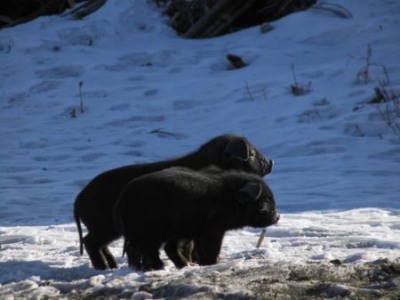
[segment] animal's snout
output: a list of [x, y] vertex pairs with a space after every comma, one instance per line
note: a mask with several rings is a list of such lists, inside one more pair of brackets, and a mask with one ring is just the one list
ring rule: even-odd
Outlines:
[[274, 224], [277, 224], [280, 218], [280, 214], [276, 213], [275, 216], [274, 220]]
[[264, 166], [266, 174], [270, 174], [272, 171], [274, 163], [274, 161], [269, 159], [266, 159], [266, 161], [264, 161]]

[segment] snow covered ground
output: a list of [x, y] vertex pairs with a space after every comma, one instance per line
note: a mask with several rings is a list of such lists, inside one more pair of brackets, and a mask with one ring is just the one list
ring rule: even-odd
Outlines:
[[[262, 34], [258, 26], [218, 38], [199, 40], [181, 40], [166, 24], [166, 19], [151, 1], [133, 0], [129, 1], [110, 1], [97, 12], [80, 21], [60, 16], [43, 17], [26, 24], [0, 31], [0, 299], [59, 297], [81, 289], [116, 288], [132, 291], [156, 278], [177, 278], [188, 272], [194, 276], [217, 274], [231, 268], [245, 270], [255, 266], [304, 265], [311, 262], [324, 263], [336, 259], [350, 266], [380, 259], [394, 260], [400, 257], [400, 109], [395, 100], [379, 104], [367, 104], [376, 96], [375, 87], [400, 97], [400, 2], [396, 0], [329, 1], [346, 7], [354, 17], [347, 19], [316, 9], [290, 15], [273, 23], [274, 31]], [[86, 253], [80, 257], [78, 237], [72, 214], [74, 198], [90, 179], [102, 171], [128, 164], [154, 161], [178, 156], [194, 150], [209, 139], [222, 133], [237, 133], [245, 136], [266, 156], [275, 160], [275, 171], [266, 178], [275, 195], [281, 219], [277, 226], [270, 227], [260, 249], [254, 250], [260, 231], [250, 228], [228, 233], [224, 240], [220, 265], [177, 270], [168, 261], [167, 270], [143, 274], [130, 270], [122, 256], [122, 241], [115, 242], [111, 248], [121, 265], [119, 270], [104, 272], [93, 270]], [[233, 71], [226, 59], [227, 52], [240, 55], [249, 66]], [[301, 96], [294, 96], [290, 90], [294, 83], [292, 65], [296, 74], [298, 85], [311, 91]], [[85, 112], [79, 111], [82, 97]], [[367, 65], [368, 48], [372, 51]]]

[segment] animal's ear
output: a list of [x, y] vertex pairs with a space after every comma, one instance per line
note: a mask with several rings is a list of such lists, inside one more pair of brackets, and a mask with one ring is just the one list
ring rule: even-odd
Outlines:
[[231, 140], [230, 140], [225, 147], [223, 151], [223, 156], [229, 159], [236, 158], [238, 158], [246, 162], [249, 158], [249, 151], [250, 151], [247, 141], [242, 138], [236, 138]]
[[258, 200], [261, 195], [262, 191], [262, 187], [260, 183], [252, 182], [248, 182], [243, 188], [239, 190], [236, 196], [239, 203], [243, 204], [250, 201], [254, 201]]

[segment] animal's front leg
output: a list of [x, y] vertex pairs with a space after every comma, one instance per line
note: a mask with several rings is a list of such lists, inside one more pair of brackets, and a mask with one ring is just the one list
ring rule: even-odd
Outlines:
[[202, 237], [195, 239], [195, 244], [199, 257], [199, 265], [210, 265], [218, 263], [218, 258], [221, 248], [224, 234], [218, 233], [214, 233], [216, 234], [202, 236]]
[[184, 239], [178, 240], [175, 239], [168, 241], [165, 245], [164, 249], [168, 257], [174, 264], [177, 268], [182, 268], [189, 265], [192, 261], [193, 241], [188, 239]]

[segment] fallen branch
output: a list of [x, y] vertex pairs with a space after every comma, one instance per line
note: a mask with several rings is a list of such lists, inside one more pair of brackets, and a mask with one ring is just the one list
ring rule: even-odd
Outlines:
[[265, 236], [266, 236], [266, 229], [263, 229], [258, 240], [257, 245], [256, 243], [256, 248], [259, 248], [261, 245]]
[[180, 136], [177, 134], [166, 131], [161, 128], [157, 128], [159, 129], [155, 129], [149, 132], [151, 134], [156, 134], [160, 136], [171, 137], [177, 138]]

